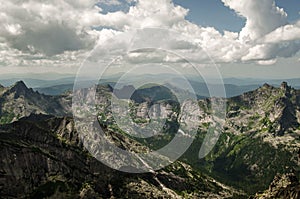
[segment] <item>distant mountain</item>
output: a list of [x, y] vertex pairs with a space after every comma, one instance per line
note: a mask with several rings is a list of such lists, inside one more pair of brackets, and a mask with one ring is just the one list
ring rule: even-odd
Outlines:
[[[76, 77], [70, 75], [50, 74], [48, 78], [41, 75], [40, 74], [39, 79], [32, 78], [37, 75], [29, 75], [23, 79], [24, 83], [28, 86], [41, 93], [49, 95], [58, 95], [62, 94], [67, 91], [73, 90], [73, 84]], [[226, 92], [226, 96], [229, 97], [237, 96], [249, 91], [253, 90], [266, 83], [276, 87], [280, 86], [281, 82], [284, 81], [289, 82], [290, 85], [295, 88], [300, 89], [300, 78], [288, 79], [265, 79], [243, 78], [224, 78], [223, 81]], [[137, 75], [133, 75], [124, 80], [120, 81], [120, 77], [124, 74], [118, 74], [102, 77], [99, 83], [108, 83], [110, 82], [112, 86], [117, 82], [121, 85], [132, 85], [134, 86], [141, 85], [145, 82], [145, 78], [149, 82], [155, 83], [159, 82], [163, 85], [172, 83], [173, 86], [177, 87], [176, 85], [180, 83], [184, 78], [175, 77], [171, 74], [153, 74]], [[195, 91], [197, 96], [206, 97], [210, 96], [205, 81], [201, 77], [189, 75], [186, 75], [185, 78], [191, 85]], [[10, 86], [20, 79], [20, 77], [15, 77], [7, 79], [6, 80], [6, 76], [0, 76], [0, 83], [4, 86]], [[91, 82], [96, 82], [88, 78], [83, 78], [76, 80], [79, 82], [77, 85], [81, 84], [81, 88], [87, 87], [91, 86]], [[213, 79], [209, 79], [209, 83], [211, 84], [210, 88], [220, 88], [219, 81]]]
[[[210, 84], [209, 87], [212, 90], [217, 89], [217, 90], [223, 87], [224, 87], [226, 94], [227, 99], [228, 98], [240, 95], [244, 93], [255, 89], [259, 87], [259, 84], [250, 85], [236, 86], [238, 85], [228, 84], [221, 85], [217, 84]], [[201, 96], [212, 97], [224, 97], [226, 96], [220, 96], [224, 93], [221, 93], [217, 96], [211, 96], [211, 93], [209, 93], [208, 86], [206, 83], [204, 83], [196, 81], [190, 81], [190, 83], [196, 94]]]
[[[67, 91], [73, 90], [73, 84], [60, 84], [56, 85], [55, 85], [47, 87], [37, 87], [33, 89], [37, 91], [41, 93], [49, 95], [59, 95], [64, 93]], [[252, 85], [238, 86], [230, 84], [225, 84], [224, 86], [226, 93], [226, 97], [231, 97], [239, 95], [245, 92], [247, 92], [255, 89], [259, 87], [259, 85]], [[190, 82], [194, 90], [196, 95], [199, 96], [199, 99], [209, 97], [210, 95], [206, 84], [204, 83], [198, 82], [194, 82]], [[210, 88], [212, 89], [219, 88], [222, 86], [218, 85], [211, 85]], [[88, 83], [84, 84], [83, 82], [81, 85], [82, 88], [87, 87], [91, 84]], [[116, 84], [113, 82], [101, 82], [104, 83], [110, 83], [112, 86]], [[172, 87], [176, 87], [177, 86], [171, 85]], [[216, 96], [219, 97], [221, 96]]]
[[71, 91], [73, 90], [73, 86], [75, 85], [71, 84], [62, 84], [60, 85], [56, 85], [48, 87], [38, 87], [33, 90], [35, 90], [39, 92], [40, 93], [42, 93], [48, 95], [60, 95], [66, 92]]
[[[26, 78], [22, 78], [22, 81], [28, 86], [32, 88], [39, 87], [48, 87], [63, 84], [73, 84], [75, 77], [63, 77], [65, 78], [47, 79], [42, 79]], [[12, 78], [8, 79], [2, 78], [4, 79], [0, 79], [0, 83], [5, 86], [10, 86], [14, 84], [16, 82], [20, 80], [20, 78]]]
[[241, 86], [250, 85], [262, 85], [265, 83], [267, 83], [273, 86], [280, 86], [280, 85], [284, 80], [284, 82], [288, 82], [292, 87], [299, 89], [300, 87], [300, 78], [281, 79], [263, 79], [245, 78], [224, 78], [224, 83], [227, 84], [232, 84]]

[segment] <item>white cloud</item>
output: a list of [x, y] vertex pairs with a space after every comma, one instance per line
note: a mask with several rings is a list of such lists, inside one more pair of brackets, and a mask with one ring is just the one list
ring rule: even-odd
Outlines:
[[300, 40], [300, 21], [296, 24], [290, 24], [283, 26], [280, 27], [265, 36], [264, 41], [267, 43], [275, 43], [287, 41], [293, 41]]
[[[223, 4], [234, 10], [237, 14], [246, 19], [245, 27], [239, 32], [233, 32], [225, 31], [221, 33], [213, 27], [202, 27], [185, 20], [189, 10], [175, 4], [170, 0], [125, 0], [129, 3], [133, 3], [127, 12], [121, 11], [111, 12], [104, 14], [101, 8], [101, 4], [114, 5], [121, 5], [121, 0], [55, 0], [51, 1], [35, 0], [13, 0], [2, 2], [0, 6], [0, 65], [7, 66], [45, 65], [54, 66], [62, 65], [75, 66], [80, 64], [86, 54], [96, 45], [101, 45], [103, 59], [108, 59], [129, 48], [133, 49], [151, 47], [159, 47], [168, 49], [197, 63], [202, 63], [208, 61], [204, 53], [205, 49], [216, 62], [249, 62], [254, 61], [262, 65], [271, 64], [281, 57], [289, 57], [295, 55], [300, 50], [300, 20], [294, 24], [287, 24], [287, 13], [282, 9], [277, 7], [273, 0], [248, 1], [242, 0], [222, 0]], [[130, 33], [135, 30], [144, 28], [147, 30], [137, 32], [134, 39]], [[178, 60], [169, 56], [164, 58], [165, 61], [171, 61]], [[115, 35], [120, 35], [116, 40]], [[154, 27], [158, 29], [147, 29]]]
[[6, 1], [1, 3], [0, 10], [2, 16], [0, 19], [0, 37], [3, 37], [10, 46], [23, 52], [33, 52], [43, 53], [50, 56], [63, 53], [66, 51], [78, 50], [89, 47], [91, 40], [93, 40], [86, 32], [85, 27], [81, 26], [77, 20], [81, 13], [89, 9], [93, 10], [94, 1], [86, 1], [80, 0], [72, 1], [68, 0], [62, 1], [57, 0], [52, 2], [42, 1], [21, 1], [14, 0], [12, 1]]
[[4, 27], [6, 30], [8, 34], [10, 34], [14, 36], [20, 35], [22, 32], [22, 28], [20, 24], [5, 24]]
[[272, 65], [276, 63], [277, 61], [277, 59], [272, 59], [270, 60], [261, 60], [257, 62], [258, 64], [263, 65]]
[[[153, 46], [157, 46], [156, 42], [160, 42], [161, 48], [171, 49], [184, 56], [188, 54], [188, 58], [195, 62], [203, 62], [201, 48], [205, 49], [216, 62], [230, 62], [273, 59], [281, 56], [286, 57], [293, 54], [299, 50], [297, 45], [291, 42], [287, 45], [282, 45], [282, 40], [287, 41], [294, 41], [298, 36], [298, 26], [294, 25], [287, 25], [286, 18], [286, 13], [281, 9], [275, 6], [274, 1], [270, 0], [264, 0], [260, 2], [249, 2], [238, 0], [230, 1], [224, 1], [226, 5], [230, 6], [239, 14], [244, 16], [247, 20], [246, 25], [240, 33], [225, 31], [223, 35], [213, 27], [204, 28], [185, 20], [188, 10], [179, 6], [175, 6], [170, 0], [158, 0], [152, 1], [140, 0], [125, 13], [120, 11], [106, 14], [98, 13], [92, 16], [82, 16], [87, 19], [87, 24], [101, 26], [109, 26], [122, 31], [129, 31], [135, 28], [141, 28], [154, 27], [165, 28], [171, 31], [182, 33], [188, 37], [178, 39], [176, 34], [166, 36], [166, 31], [156, 29], [155, 33], [147, 32], [151, 40], [147, 41], [147, 36], [141, 37], [140, 41], [137, 41], [139, 47]], [[273, 44], [268, 44], [272, 41], [268, 37], [274, 39]], [[285, 32], [278, 32], [284, 27]]]
[[238, 14], [246, 18], [246, 24], [240, 33], [240, 39], [244, 41], [251, 41], [259, 38], [269, 33], [279, 27], [287, 24], [287, 14], [283, 9], [276, 6], [274, 0], [247, 1], [243, 0], [221, 0], [225, 5], [232, 9]]
[[118, 0], [99, 0], [99, 3], [101, 3], [112, 6], [117, 5], [121, 5], [121, 2]]
[[154, 27], [167, 28], [180, 21], [184, 20], [184, 18], [187, 14], [188, 10], [183, 8], [179, 6], [174, 5], [171, 0], [151, 0], [153, 1], [140, 0], [135, 5], [130, 7], [128, 14], [120, 11], [104, 14], [100, 13], [85, 13], [81, 18], [82, 21], [89, 25], [98, 26], [109, 26], [117, 29], [126, 30], [132, 28], [139, 28]]

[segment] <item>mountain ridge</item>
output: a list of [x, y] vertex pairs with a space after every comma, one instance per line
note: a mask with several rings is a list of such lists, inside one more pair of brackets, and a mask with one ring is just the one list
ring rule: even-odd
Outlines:
[[[161, 118], [165, 118], [166, 122], [162, 133], [150, 139], [135, 139], [128, 137], [138, 143], [153, 150], [160, 148], [170, 141], [178, 130], [178, 122], [191, 121], [199, 126], [196, 138], [188, 151], [182, 156], [180, 160], [191, 166], [191, 170], [200, 171], [227, 185], [243, 190], [249, 195], [265, 190], [277, 173], [285, 173], [292, 168], [300, 168], [294, 153], [300, 146], [300, 91], [292, 88], [283, 82], [279, 88], [266, 84], [257, 89], [232, 98], [218, 100], [226, 100], [227, 106], [225, 126], [215, 147], [204, 159], [198, 159], [199, 146], [201, 146], [209, 126], [213, 124], [211, 105], [212, 101], [218, 98], [208, 98], [197, 101], [201, 111], [196, 113], [190, 102], [183, 102], [189, 113], [197, 114], [202, 117], [192, 117], [188, 114], [181, 114], [177, 104], [166, 100], [137, 102], [129, 99], [130, 115], [131, 119], [130, 124], [137, 125], [145, 125], [151, 121], [155, 122]], [[110, 98], [114, 89], [110, 86], [98, 85], [96, 100], [98, 114], [98, 122], [112, 133], [121, 134], [113, 137], [120, 146], [126, 148], [131, 142], [124, 141], [124, 132], [115, 125], [111, 112]], [[26, 89], [22, 83], [18, 83], [15, 89], [7, 88], [8, 94], [3, 97], [0, 89], [0, 108], [2, 117], [3, 110], [12, 111], [8, 107], [16, 108], [21, 99], [31, 100], [26, 93], [36, 92]], [[31, 121], [33, 125], [41, 120], [47, 120], [49, 116], [37, 115], [42, 114], [65, 115], [65, 112], [58, 112], [31, 105], [31, 110], [26, 114], [22, 115], [23, 119], [18, 118], [7, 121], [8, 126], [15, 125], [19, 122]], [[48, 96], [37, 93], [38, 97], [34, 97], [30, 102], [39, 104], [42, 99], [44, 108], [55, 101], [54, 106], [62, 102], [70, 102], [71, 94], [60, 96]], [[81, 143], [72, 139], [77, 136], [65, 137], [68, 130], [61, 130], [58, 139], [64, 143]], [[77, 91], [82, 97], [86, 96], [91, 97], [88, 89], [81, 89]], [[56, 129], [59, 125], [54, 122], [45, 129]], [[123, 118], [124, 110], [120, 110], [116, 114]], [[24, 92], [19, 92], [17, 88], [23, 88]], [[68, 126], [68, 121], [61, 126]], [[29, 112], [37, 114], [30, 115]], [[153, 129], [157, 129], [154, 124]], [[126, 130], [135, 130], [130, 128]]]

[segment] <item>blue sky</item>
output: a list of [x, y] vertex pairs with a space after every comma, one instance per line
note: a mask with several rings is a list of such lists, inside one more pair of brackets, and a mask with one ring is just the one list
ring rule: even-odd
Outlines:
[[[189, 9], [190, 11], [187, 17], [187, 19], [198, 24], [202, 26], [212, 26], [216, 28], [221, 31], [225, 30], [236, 31], [240, 31], [242, 27], [243, 27], [245, 23], [245, 19], [237, 15], [234, 11], [227, 7], [225, 7], [223, 3], [219, 0], [174, 0], [174, 3], [180, 5]], [[292, 23], [300, 19], [300, 0], [276, 0], [276, 4], [280, 7], [284, 9], [288, 14], [288, 20]]]
[[[245, 24], [245, 19], [237, 15], [235, 11], [227, 7], [219, 0], [173, 0], [174, 3], [181, 6], [189, 9], [189, 12], [186, 18], [190, 21], [202, 26], [210, 26], [214, 27], [220, 31], [228, 30], [231, 31], [240, 31]], [[288, 14], [288, 21], [292, 23], [300, 19], [300, 0], [276, 0], [276, 5], [284, 9]], [[128, 11], [130, 5], [133, 5], [134, 3], [127, 4], [125, 0], [121, 0], [122, 4], [118, 5], [109, 5], [102, 3], [98, 3], [102, 7], [104, 13], [116, 11], [121, 10]]]
[[212, 26], [216, 28], [221, 31], [225, 30], [236, 31], [240, 31], [246, 21], [242, 18], [237, 16], [235, 12], [227, 7], [225, 7], [223, 3], [219, 0], [174, 0], [174, 3], [181, 5], [189, 9], [189, 13], [187, 19], [199, 25], [204, 26]]

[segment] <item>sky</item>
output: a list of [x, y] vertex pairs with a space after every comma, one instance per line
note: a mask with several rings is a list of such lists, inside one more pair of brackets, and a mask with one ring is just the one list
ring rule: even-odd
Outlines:
[[0, 75], [16, 73], [49, 73], [76, 74], [83, 61], [92, 54], [97, 57], [97, 64], [104, 65], [114, 60], [123, 53], [132, 50], [147, 48], [165, 49], [172, 54], [159, 54], [137, 51], [116, 64], [118, 66], [148, 63], [157, 63], [161, 61], [165, 64], [187, 66], [182, 62], [184, 58], [201, 70], [210, 72], [210, 65], [216, 66], [224, 77], [279, 78], [298, 78], [300, 73], [300, 0], [259, 0], [255, 1], [235, 0], [116, 0], [54, 0], [50, 1], [38, 0], [11, 0], [0, 3]]

